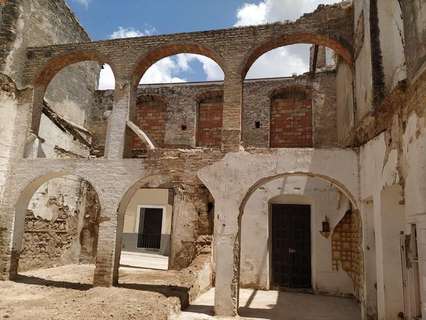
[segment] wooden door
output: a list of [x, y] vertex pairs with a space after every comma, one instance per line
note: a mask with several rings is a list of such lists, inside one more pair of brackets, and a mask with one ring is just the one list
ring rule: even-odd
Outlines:
[[294, 205], [272, 204], [272, 282], [274, 287], [283, 288], [295, 288], [306, 289], [311, 288], [311, 238], [310, 215], [310, 205]]
[[160, 249], [161, 245], [161, 235], [162, 223], [163, 209], [159, 208], [142, 208], [140, 214], [139, 226], [138, 245], [139, 248]]

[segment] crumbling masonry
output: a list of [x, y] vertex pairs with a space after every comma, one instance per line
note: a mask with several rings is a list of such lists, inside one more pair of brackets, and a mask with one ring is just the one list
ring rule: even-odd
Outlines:
[[[274, 284], [274, 262], [270, 255], [270, 219], [273, 204], [311, 206], [311, 220], [309, 285], [313, 292], [354, 296], [361, 305], [363, 319], [413, 319], [425, 315], [426, 195], [426, 4], [424, 0], [355, 0], [319, 8], [295, 21], [229, 29], [92, 42], [63, 1], [30, 1], [0, 1], [0, 135], [0, 279], [15, 279], [19, 269], [31, 268], [26, 258], [39, 257], [32, 262], [47, 268], [47, 259], [54, 264], [95, 261], [94, 286], [111, 286], [117, 284], [126, 209], [135, 193], [142, 188], [161, 188], [171, 190], [173, 209], [170, 256], [170, 268], [186, 268], [198, 254], [197, 239], [213, 234], [213, 264], [215, 273], [215, 311], [217, 315], [232, 316], [238, 314], [238, 290], [240, 286], [270, 289]], [[224, 81], [216, 83], [138, 86], [141, 76], [159, 59], [181, 53], [201, 54], [214, 60], [224, 71]], [[249, 68], [261, 55], [275, 48], [300, 43], [313, 44], [312, 72], [297, 77], [245, 81]], [[116, 82], [115, 91], [96, 91], [98, 73], [102, 64], [111, 65]], [[324, 46], [334, 51], [337, 64], [332, 68], [324, 67]], [[34, 29], [40, 20], [45, 28]], [[43, 214], [28, 212], [32, 208]]]

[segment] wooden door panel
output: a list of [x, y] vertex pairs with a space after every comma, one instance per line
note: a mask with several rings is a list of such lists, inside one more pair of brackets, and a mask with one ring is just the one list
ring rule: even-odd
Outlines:
[[311, 288], [311, 242], [310, 213], [310, 206], [302, 205], [292, 205], [272, 204], [272, 281], [275, 286], [290, 288]]

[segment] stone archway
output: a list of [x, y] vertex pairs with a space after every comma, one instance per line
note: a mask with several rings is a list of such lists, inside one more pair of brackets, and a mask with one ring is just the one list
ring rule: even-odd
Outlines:
[[351, 201], [356, 210], [359, 193], [358, 157], [355, 152], [348, 150], [290, 149], [269, 150], [267, 154], [261, 154], [242, 152], [228, 154], [220, 161], [199, 171], [199, 176], [212, 193], [216, 202], [215, 225], [215, 241], [216, 251], [221, 253], [216, 260], [216, 274], [215, 313], [221, 316], [233, 316], [238, 314], [238, 304], [240, 237], [240, 222], [242, 209], [252, 193], [260, 186], [272, 179], [287, 175], [304, 175], [322, 178], [336, 185]]

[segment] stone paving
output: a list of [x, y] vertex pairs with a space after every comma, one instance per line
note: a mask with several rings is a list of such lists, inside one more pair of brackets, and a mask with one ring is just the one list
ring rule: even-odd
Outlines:
[[[240, 319], [243, 320], [361, 320], [361, 315], [359, 305], [352, 299], [335, 297], [273, 291], [261, 291], [249, 289], [240, 289]], [[213, 316], [214, 294], [214, 289], [212, 289], [201, 296], [188, 308], [173, 320], [206, 320], [217, 319]], [[232, 319], [230, 318], [220, 318], [223, 319]]]

